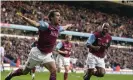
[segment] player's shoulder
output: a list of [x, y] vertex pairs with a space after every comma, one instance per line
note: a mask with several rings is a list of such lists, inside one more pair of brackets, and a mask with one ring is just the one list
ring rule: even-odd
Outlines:
[[49, 22], [48, 22], [41, 20], [39, 21], [40, 27], [48, 27], [50, 25]]
[[92, 34], [96, 36], [94, 37], [96, 37], [100, 36], [100, 32], [98, 31], [97, 31]]
[[112, 40], [112, 38], [110, 34], [108, 32], [106, 36], [108, 36], [106, 37]]
[[64, 39], [62, 42], [61, 40], [61, 43], [65, 43]]
[[109, 37], [111, 37], [111, 35], [109, 33], [105, 34]]

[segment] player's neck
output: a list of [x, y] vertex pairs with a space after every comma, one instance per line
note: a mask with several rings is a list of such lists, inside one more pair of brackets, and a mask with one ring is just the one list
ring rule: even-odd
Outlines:
[[67, 40], [64, 42], [69, 43], [69, 41]]
[[107, 33], [101, 32], [102, 36], [105, 36], [106, 34]]
[[50, 24], [54, 27], [56, 27], [60, 25], [53, 22], [50, 22]]

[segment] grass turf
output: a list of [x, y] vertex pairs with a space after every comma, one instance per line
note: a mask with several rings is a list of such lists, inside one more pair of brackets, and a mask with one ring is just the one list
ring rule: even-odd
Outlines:
[[[119, 74], [115, 75], [111, 75], [107, 74], [102, 78], [98, 78], [94, 76], [92, 76], [91, 80], [133, 80], [133, 75], [117, 75]], [[35, 80], [49, 80], [49, 73], [47, 72], [37, 72], [35, 78]], [[68, 80], [83, 80], [82, 75], [83, 77], [83, 74], [75, 73], [70, 73], [68, 77], [69, 77]], [[15, 77], [11, 80], [31, 80], [31, 75], [29, 74], [28, 75], [18, 76], [20, 77]], [[61, 73], [57, 73], [57, 80], [63, 80], [63, 74]], [[5, 76], [10, 72], [2, 72], [1, 75], [1, 80], [4, 80]]]

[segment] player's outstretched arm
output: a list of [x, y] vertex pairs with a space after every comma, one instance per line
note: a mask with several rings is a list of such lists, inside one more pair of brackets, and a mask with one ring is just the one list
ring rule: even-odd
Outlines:
[[38, 27], [41, 25], [37, 22], [28, 18], [24, 16], [20, 13], [17, 13], [18, 16], [22, 17], [23, 21], [24, 20], [33, 26]]
[[58, 49], [57, 52], [63, 54], [67, 54], [69, 52], [67, 51], [63, 51]]
[[65, 31], [67, 28], [74, 26], [72, 24], [68, 24], [64, 26], [62, 26]]

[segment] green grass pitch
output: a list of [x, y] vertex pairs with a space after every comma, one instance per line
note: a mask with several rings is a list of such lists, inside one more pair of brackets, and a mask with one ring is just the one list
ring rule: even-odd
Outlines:
[[[98, 78], [94, 76], [92, 76], [91, 80], [133, 80], [133, 75], [111, 75], [107, 74], [102, 78]], [[49, 80], [49, 73], [47, 72], [37, 72], [35, 78], [35, 80]], [[69, 77], [68, 80], [84, 80], [82, 78], [83, 74], [75, 73], [70, 73], [68, 77]], [[28, 75], [18, 76], [20, 77], [15, 77], [11, 80], [31, 80], [31, 75], [29, 74]], [[57, 80], [63, 80], [63, 74], [61, 73], [57, 73]], [[1, 75], [1, 80], [4, 80], [5, 76], [9, 73], [7, 72], [2, 72]]]

